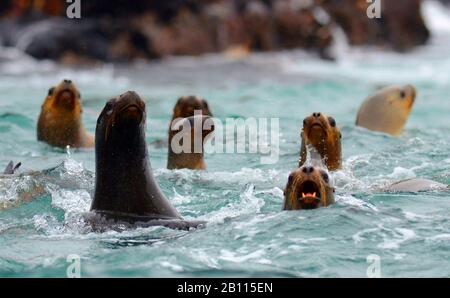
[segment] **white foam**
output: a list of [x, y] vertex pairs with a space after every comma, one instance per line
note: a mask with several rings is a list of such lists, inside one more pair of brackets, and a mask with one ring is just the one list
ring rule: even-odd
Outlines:
[[369, 203], [354, 197], [351, 195], [343, 195], [341, 196], [337, 196], [336, 201], [337, 202], [345, 204], [351, 206], [356, 207], [359, 209], [364, 210], [368, 210], [376, 212], [380, 211], [375, 206]]
[[441, 234], [426, 238], [426, 241], [431, 242], [446, 242], [446, 243], [450, 242], [450, 234]]
[[160, 264], [162, 267], [167, 268], [173, 271], [178, 272], [183, 272], [184, 270], [182, 266], [168, 262], [169, 261], [162, 261]]
[[242, 263], [247, 262], [253, 259], [260, 260], [265, 255], [265, 251], [261, 249], [253, 252], [241, 255], [238, 255], [238, 253], [223, 249], [223, 250], [220, 251], [220, 254], [219, 259], [235, 263]]
[[416, 175], [412, 169], [408, 169], [401, 167], [395, 167], [393, 172], [392, 173], [387, 175], [387, 177], [392, 178], [397, 180], [401, 180], [413, 178], [416, 178]]
[[226, 219], [235, 218], [244, 215], [251, 214], [255, 214], [259, 213], [265, 202], [261, 199], [254, 196], [254, 185], [249, 184], [246, 189], [240, 196], [240, 200], [237, 202], [230, 203], [226, 206], [198, 218], [200, 220], [206, 220], [210, 223], [223, 223]]
[[427, 0], [429, 1], [423, 1], [422, 6], [422, 13], [428, 28], [434, 33], [439, 33], [443, 32], [450, 33], [450, 10], [446, 6], [441, 3], [437, 1]]
[[403, 243], [412, 239], [416, 238], [416, 235], [414, 231], [409, 229], [401, 228], [395, 228], [395, 230], [394, 239], [389, 239], [385, 238], [384, 242], [378, 245], [379, 248], [384, 249], [398, 249], [402, 243]]

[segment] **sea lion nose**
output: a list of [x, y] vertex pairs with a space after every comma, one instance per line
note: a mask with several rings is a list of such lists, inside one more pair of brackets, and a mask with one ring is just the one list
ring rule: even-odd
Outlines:
[[318, 118], [321, 116], [321, 113], [313, 113], [313, 117]]
[[303, 168], [303, 172], [306, 174], [310, 174], [314, 172], [314, 167], [310, 166], [312, 167], [310, 167], [307, 166]]
[[67, 84], [71, 84], [73, 82], [71, 80], [65, 79], [62, 81]]

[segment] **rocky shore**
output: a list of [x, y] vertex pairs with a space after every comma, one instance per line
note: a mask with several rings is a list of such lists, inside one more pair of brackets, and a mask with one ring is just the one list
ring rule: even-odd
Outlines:
[[326, 59], [333, 59], [329, 49], [333, 42], [333, 28], [341, 27], [351, 45], [372, 45], [399, 51], [405, 51], [426, 43], [430, 35], [421, 15], [420, 8], [423, 0], [381, 0], [381, 19], [369, 19], [366, 12], [369, 4], [366, 0], [175, 0], [156, 1], [94, 0], [81, 1], [81, 19], [70, 19], [66, 17], [66, 2], [62, 0], [2, 0], [0, 6], [0, 41], [2, 46], [16, 47], [39, 59], [52, 59], [68, 64], [101, 61], [126, 62], [137, 59], [153, 59], [175, 55], [199, 55], [207, 53], [221, 52], [234, 57], [244, 56], [253, 51], [269, 51], [299, 48], [313, 52]]

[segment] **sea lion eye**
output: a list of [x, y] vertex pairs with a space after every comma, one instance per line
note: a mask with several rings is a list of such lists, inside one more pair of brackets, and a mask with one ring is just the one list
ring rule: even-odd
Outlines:
[[288, 178], [288, 183], [291, 183], [293, 181], [294, 175], [292, 174], [290, 174]]
[[51, 96], [53, 93], [55, 89], [55, 87], [53, 87], [49, 89], [48, 92], [48, 96]]
[[336, 122], [334, 118], [330, 117], [328, 119], [330, 124], [332, 127], [336, 127]]
[[325, 172], [320, 173], [322, 174], [322, 177], [325, 182], [325, 183], [329, 183], [329, 175]]
[[403, 98], [407, 97], [406, 96], [405, 90], [404, 92], [403, 89], [400, 93], [400, 97]]

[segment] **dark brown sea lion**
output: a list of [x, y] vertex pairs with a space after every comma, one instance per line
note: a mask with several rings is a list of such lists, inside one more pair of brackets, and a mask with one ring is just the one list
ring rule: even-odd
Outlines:
[[[214, 128], [212, 124], [212, 114], [206, 100], [195, 96], [186, 96], [179, 99], [174, 108], [168, 135], [168, 158], [167, 169], [180, 169], [184, 168], [196, 170], [202, 170], [206, 169], [206, 165], [204, 161], [204, 154], [203, 145], [208, 136], [213, 132]], [[180, 131], [177, 127], [183, 127], [182, 123], [176, 123], [179, 121], [184, 121], [184, 124], [190, 124], [192, 129], [189, 130], [191, 147], [189, 152], [177, 152], [174, 147], [180, 145], [177, 143], [172, 145], [175, 135], [179, 135]], [[201, 150], [194, 150], [193, 146], [195, 142], [201, 143]], [[202, 126], [200, 127], [195, 127], [196, 118]]]
[[327, 116], [321, 113], [313, 113], [312, 115], [304, 119], [301, 135], [302, 140], [300, 161], [299, 164], [300, 168], [306, 162], [308, 146], [312, 146], [319, 153], [323, 163], [327, 166], [328, 170], [333, 171], [341, 169], [342, 165], [341, 133], [338, 127], [337, 127], [335, 119]]
[[386, 133], [395, 136], [399, 136], [402, 132], [414, 104], [416, 96], [416, 89], [411, 85], [407, 85], [403, 87], [398, 87], [394, 86], [383, 89], [370, 96], [362, 103], [357, 116], [356, 125], [374, 131]]
[[160, 225], [180, 229], [187, 229], [201, 225], [204, 222], [188, 222], [183, 220], [177, 211], [164, 196], [154, 178], [148, 158], [147, 147], [145, 139], [145, 128], [146, 110], [145, 103], [141, 99], [138, 94], [132, 91], [128, 91], [116, 98], [112, 99], [106, 104], [97, 121], [96, 136], [96, 179], [95, 192], [91, 207], [91, 211], [105, 219], [114, 222], [121, 221], [135, 225], [145, 226]]
[[5, 169], [3, 173], [3, 174], [7, 175], [11, 175], [15, 174], [17, 170], [18, 170], [21, 165], [21, 162], [20, 162], [16, 164], [15, 165], [13, 161], [10, 161], [10, 162]]
[[25, 173], [21, 173], [18, 169], [22, 166], [20, 162], [16, 164], [12, 161], [11, 161], [0, 175], [0, 190], [4, 189], [8, 189], [15, 193], [14, 198], [11, 197], [4, 201], [0, 199], [0, 210], [3, 210], [18, 207], [25, 203], [30, 202], [35, 199], [41, 197], [47, 193], [46, 189], [39, 182], [35, 180], [40, 174], [40, 172], [30, 171], [26, 171]]
[[64, 148], [68, 146], [76, 148], [88, 148], [94, 146], [94, 140], [93, 136], [87, 133], [82, 123], [82, 110], [80, 97], [80, 93], [73, 82], [69, 80], [64, 80], [58, 85], [50, 89], [41, 109], [37, 127], [37, 137], [39, 141], [43, 141], [53, 146]]
[[286, 210], [314, 209], [321, 207], [325, 207], [334, 204], [334, 194], [335, 190], [333, 186], [331, 185], [329, 176], [326, 170], [310, 166], [303, 166], [290, 174], [284, 193], [285, 199], [283, 209]]

